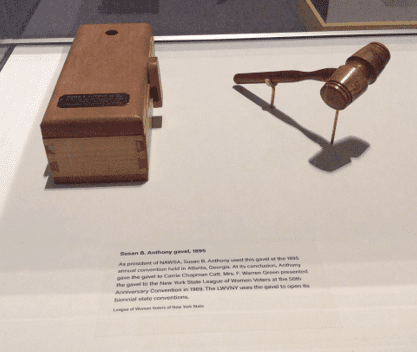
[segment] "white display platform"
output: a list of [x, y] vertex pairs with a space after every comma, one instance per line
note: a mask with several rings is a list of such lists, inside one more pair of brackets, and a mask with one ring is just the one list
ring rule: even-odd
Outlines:
[[[0, 351], [396, 351], [415, 351], [417, 347], [417, 229], [416, 222], [417, 199], [416, 115], [417, 36], [392, 36], [321, 39], [155, 44], [161, 67], [164, 107], [153, 112], [163, 116], [162, 127], [153, 130], [149, 182], [142, 184], [58, 186], [50, 179], [39, 126], [70, 46], [18, 46], [0, 73], [1, 138], [0, 189]], [[382, 74], [366, 93], [339, 115], [335, 148], [328, 147], [335, 112], [322, 102], [319, 92], [323, 83], [312, 81], [277, 85], [276, 110], [267, 107], [271, 92], [267, 85], [234, 86], [233, 75], [245, 72], [287, 70], [310, 71], [342, 65], [349, 56], [371, 41], [380, 41], [390, 49], [392, 58]], [[134, 279], [132, 273], [117, 273], [131, 265], [142, 278]], [[153, 286], [154, 290], [176, 287], [179, 291], [146, 293]], [[182, 280], [205, 280], [209, 283], [173, 283]], [[206, 277], [181, 276], [206, 272]], [[137, 298], [133, 301], [115, 301], [120, 298]], [[179, 276], [158, 278], [159, 273]], [[231, 283], [238, 278], [252, 281]], [[120, 252], [139, 253], [121, 256]]]

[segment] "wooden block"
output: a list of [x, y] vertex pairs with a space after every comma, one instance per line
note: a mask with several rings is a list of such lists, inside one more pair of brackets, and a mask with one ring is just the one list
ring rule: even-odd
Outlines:
[[153, 107], [162, 107], [162, 92], [158, 61], [154, 54], [154, 46], [150, 25], [145, 23], [137, 24], [110, 24], [84, 25], [79, 28], [41, 124], [41, 129], [46, 152], [55, 183], [138, 181], [148, 180], [149, 168], [149, 157]]

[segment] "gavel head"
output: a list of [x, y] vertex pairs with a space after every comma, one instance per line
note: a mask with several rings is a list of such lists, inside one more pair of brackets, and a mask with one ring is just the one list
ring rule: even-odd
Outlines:
[[374, 83], [390, 59], [390, 52], [383, 44], [376, 42], [372, 42], [364, 47], [347, 59], [346, 64], [338, 68], [326, 82], [320, 92], [323, 101], [329, 106], [337, 110], [343, 110], [367, 90], [368, 85]]

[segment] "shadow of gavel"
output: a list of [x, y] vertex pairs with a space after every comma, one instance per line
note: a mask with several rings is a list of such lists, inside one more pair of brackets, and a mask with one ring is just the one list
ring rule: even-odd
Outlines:
[[376, 42], [372, 42], [361, 49], [347, 59], [345, 64], [336, 69], [334, 68], [329, 68], [311, 72], [293, 71], [262, 72], [254, 73], [239, 73], [234, 76], [234, 82], [238, 84], [248, 84], [265, 83], [272, 88], [271, 108], [274, 106], [275, 86], [279, 83], [297, 82], [307, 80], [313, 80], [326, 82], [320, 91], [321, 96], [323, 100], [327, 105], [336, 110], [336, 114], [333, 129], [331, 140], [333, 145], [339, 111], [344, 109], [348, 106], [366, 91], [369, 85], [374, 83], [381, 73], [390, 59], [390, 52], [383, 44]]

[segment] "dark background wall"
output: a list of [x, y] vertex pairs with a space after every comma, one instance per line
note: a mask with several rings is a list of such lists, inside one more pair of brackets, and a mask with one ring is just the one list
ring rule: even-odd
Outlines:
[[297, 0], [258, 0], [254, 1], [242, 0], [0, 0], [0, 39], [37, 38], [67, 38], [74, 37], [79, 26], [83, 24], [114, 23], [132, 23], [147, 22], [152, 25], [153, 34], [157, 36], [178, 35], [224, 34], [301, 32], [306, 30], [297, 14]]
[[4, 39], [19, 38], [24, 31], [26, 26], [41, 0], [0, 0], [0, 39]]
[[311, 0], [311, 1], [317, 10], [320, 14], [324, 21], [326, 21], [327, 20], [329, 3], [330, 0]]

